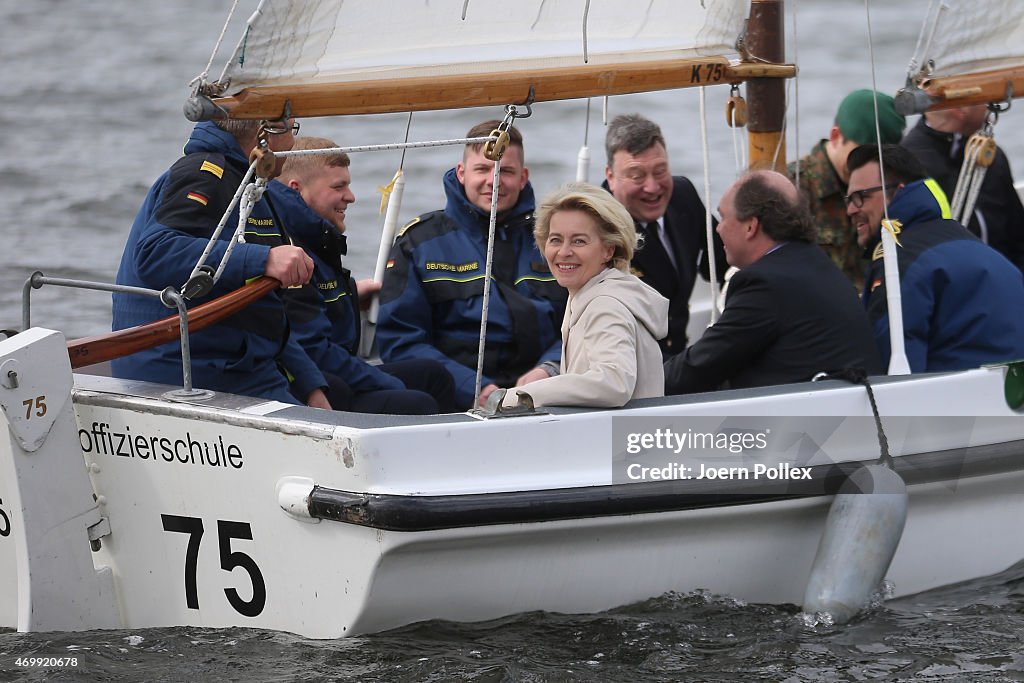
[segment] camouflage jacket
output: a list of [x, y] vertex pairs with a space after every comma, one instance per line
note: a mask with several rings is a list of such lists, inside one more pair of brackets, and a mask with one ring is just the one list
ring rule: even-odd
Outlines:
[[[851, 281], [859, 292], [862, 288], [867, 263], [863, 251], [857, 244], [855, 230], [851, 227], [843, 198], [848, 187], [841, 179], [829, 160], [826, 149], [827, 140], [822, 140], [812, 149], [811, 153], [801, 159], [799, 187], [808, 197], [810, 211], [818, 231], [818, 244], [830, 255], [834, 262]], [[794, 178], [796, 163], [791, 163], [788, 168], [790, 178]]]

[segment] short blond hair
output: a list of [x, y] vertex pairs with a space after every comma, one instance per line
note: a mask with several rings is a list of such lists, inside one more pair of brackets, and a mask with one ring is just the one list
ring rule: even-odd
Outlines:
[[[478, 124], [474, 126], [467, 132], [466, 137], [469, 138], [488, 137], [496, 129], [501, 125], [502, 121], [497, 119], [493, 119]], [[509, 138], [509, 146], [518, 148], [525, 162], [525, 153], [523, 143], [523, 138], [521, 132], [513, 126], [509, 126], [507, 130]], [[471, 143], [466, 145], [466, 151], [479, 151], [484, 147], [483, 143]]]
[[637, 245], [637, 235], [634, 221], [628, 212], [611, 193], [595, 185], [580, 182], [567, 184], [545, 197], [538, 207], [534, 235], [538, 247], [542, 254], [550, 232], [550, 222], [553, 215], [562, 211], [578, 210], [592, 217], [597, 225], [603, 244], [614, 248], [610, 266], [626, 272]]
[[[351, 164], [348, 154], [341, 152], [333, 153], [287, 157], [281, 173], [280, 180], [287, 184], [289, 180], [295, 179], [302, 183], [308, 183], [311, 178], [326, 167], [347, 167]], [[301, 136], [294, 139], [293, 151], [302, 150], [335, 148], [340, 146], [328, 138], [309, 136]]]

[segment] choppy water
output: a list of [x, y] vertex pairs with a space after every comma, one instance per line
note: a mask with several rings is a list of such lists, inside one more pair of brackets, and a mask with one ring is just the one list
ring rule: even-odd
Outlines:
[[[0, 634], [0, 680], [135, 680], [548, 681], [725, 680], [816, 681], [851, 680], [1024, 681], [1024, 566], [1000, 575], [891, 602], [846, 628], [808, 627], [792, 609], [744, 604], [707, 595], [668, 596], [600, 615], [574, 616], [535, 613], [477, 625], [430, 623], [376, 636], [338, 641], [312, 641], [285, 634], [246, 630], [163, 629], [72, 634]], [[203, 69], [230, 3], [225, 0], [140, 1], [128, 3], [6, 0], [0, 4], [0, 54], [4, 68], [0, 96], [0, 215], [4, 220], [0, 281], [0, 328], [20, 327], [22, 282], [35, 268], [55, 276], [111, 281], [131, 220], [150, 183], [176, 158], [191, 126], [179, 113], [191, 79]], [[799, 140], [791, 117], [788, 143], [791, 159], [826, 134], [838, 101], [851, 89], [871, 86], [864, 4], [861, 0], [791, 0], [787, 9], [798, 11], [797, 40], [789, 39], [789, 51], [799, 50]], [[534, 117], [522, 122], [531, 174], [539, 194], [573, 177], [587, 117], [584, 102], [537, 105]], [[702, 188], [704, 176], [698, 92], [682, 92], [612, 98], [610, 115], [640, 110], [663, 125], [675, 171], [687, 174]], [[928, 0], [908, 0], [871, 6], [879, 89], [893, 93], [901, 84]], [[377, 247], [376, 187], [390, 181], [400, 154], [391, 152], [353, 158], [354, 187], [360, 201], [350, 210], [350, 264], [360, 277], [370, 272]], [[109, 297], [46, 287], [33, 295], [33, 322], [56, 327], [72, 338], [109, 329]], [[449, 148], [408, 154], [405, 218], [441, 205], [440, 175], [459, 155]], [[405, 115], [303, 121], [303, 132], [331, 137], [343, 144], [391, 143], [404, 137]], [[724, 124], [722, 88], [707, 92], [712, 205], [737, 172], [732, 134]], [[493, 110], [418, 114], [411, 127], [413, 140], [458, 137], [476, 122], [501, 114]], [[1019, 117], [1013, 110], [1002, 121], [996, 135], [1020, 178], [1024, 144]], [[17, 668], [17, 656], [78, 656], [78, 668], [52, 670]], [[591, 179], [599, 178], [603, 163], [600, 102], [590, 115]], [[798, 100], [797, 86], [789, 87], [790, 101]]]
[[[793, 606], [747, 605], [728, 598], [700, 593], [666, 596], [596, 615], [524, 614], [480, 624], [429, 622], [374, 636], [319, 642], [283, 633], [256, 630], [179, 628], [61, 634], [0, 634], [0, 680], [135, 681], [227, 680], [232, 681], [474, 681], [489, 682], [518, 681], [777, 681], [791, 683], [814, 681], [1024, 681], [1024, 651], [1020, 639], [1024, 598], [1024, 563], [996, 576], [889, 602], [843, 627], [808, 624]], [[77, 657], [78, 666], [47, 670], [15, 667], [16, 657]]]

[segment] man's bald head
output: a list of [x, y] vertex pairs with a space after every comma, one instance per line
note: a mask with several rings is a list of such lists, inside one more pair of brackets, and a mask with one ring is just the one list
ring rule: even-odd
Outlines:
[[816, 231], [807, 208], [807, 202], [800, 192], [786, 176], [775, 171], [757, 170], [743, 176], [733, 185], [733, 205], [737, 218], [744, 220], [757, 217], [762, 231], [775, 242], [793, 241], [814, 242], [816, 238]]

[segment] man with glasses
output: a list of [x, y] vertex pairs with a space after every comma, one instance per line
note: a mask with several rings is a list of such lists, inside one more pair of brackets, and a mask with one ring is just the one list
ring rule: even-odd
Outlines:
[[[708, 267], [705, 207], [691, 182], [683, 176], [673, 176], [670, 169], [665, 140], [659, 126], [638, 114], [616, 116], [608, 126], [605, 143], [607, 158], [605, 186], [631, 214], [643, 242], [631, 261], [631, 268], [635, 274], [669, 300], [669, 333], [660, 343], [665, 359], [686, 350], [689, 303], [699, 269], [704, 280], [710, 280]], [[715, 233], [717, 279], [722, 282], [726, 267], [721, 241]]]
[[[117, 276], [118, 284], [161, 290], [167, 287], [180, 288], [189, 278], [248, 169], [250, 155], [263, 139], [268, 150], [276, 152], [291, 150], [298, 124], [289, 119], [274, 121], [229, 120], [197, 123], [185, 147], [185, 154], [154, 183], [136, 217], [126, 243]], [[298, 393], [310, 407], [331, 408], [323, 392], [325, 378], [290, 334], [282, 300], [276, 291], [261, 298], [242, 312], [189, 336], [194, 387], [296, 403], [285, 374], [292, 376]], [[255, 204], [245, 226], [245, 241], [236, 245], [219, 281], [208, 292], [189, 301], [191, 307], [241, 288], [246, 282], [263, 274], [278, 279], [285, 288], [303, 284], [311, 278], [313, 262], [300, 247], [293, 246], [282, 230], [268, 194]], [[173, 385], [182, 385], [181, 343], [173, 342], [112, 361], [113, 375]], [[113, 296], [113, 330], [147, 323], [167, 316], [171, 311], [154, 298], [116, 292]], [[215, 266], [222, 260], [240, 215], [235, 207], [206, 262]], [[277, 158], [275, 171], [279, 174], [285, 159]]]
[[905, 348], [912, 372], [942, 371], [972, 368], [984, 363], [1024, 358], [1024, 275], [1004, 257], [950, 218], [949, 204], [937, 181], [927, 177], [918, 159], [907, 149], [897, 145], [883, 145], [880, 153], [877, 145], [864, 145], [850, 152], [847, 163], [850, 173], [849, 192], [846, 196], [847, 210], [859, 244], [871, 257], [863, 298], [883, 362], [887, 366], [891, 353], [881, 230], [884, 217], [898, 223], [898, 256]]

